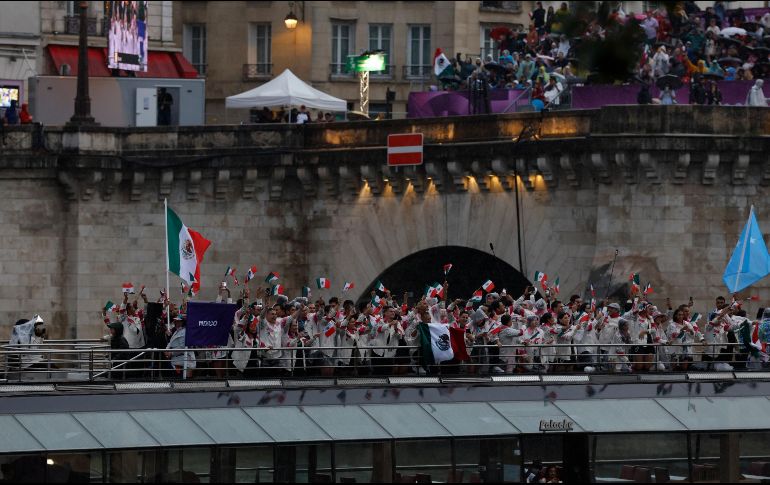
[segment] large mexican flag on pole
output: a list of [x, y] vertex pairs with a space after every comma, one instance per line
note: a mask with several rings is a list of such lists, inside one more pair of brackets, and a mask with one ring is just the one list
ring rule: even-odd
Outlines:
[[168, 270], [178, 276], [192, 286], [192, 292], [197, 294], [200, 287], [200, 267], [204, 254], [211, 242], [195, 231], [188, 228], [173, 210], [166, 206], [167, 243], [168, 265]]

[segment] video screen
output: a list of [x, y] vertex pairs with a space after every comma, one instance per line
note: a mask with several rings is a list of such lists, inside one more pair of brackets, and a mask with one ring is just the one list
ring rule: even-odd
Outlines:
[[0, 107], [5, 108], [10, 107], [11, 101], [16, 101], [19, 107], [19, 96], [20, 92], [19, 87], [15, 86], [0, 86]]
[[147, 29], [148, 1], [105, 1], [105, 14], [110, 20], [110, 29], [108, 39], [108, 68], [115, 69], [147, 72], [148, 48], [148, 34]]

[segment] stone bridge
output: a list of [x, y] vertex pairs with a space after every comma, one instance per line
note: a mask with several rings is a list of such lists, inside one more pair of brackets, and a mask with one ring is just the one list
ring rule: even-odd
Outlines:
[[[346, 280], [357, 284], [349, 297], [360, 298], [379, 276], [392, 290], [421, 292], [421, 285], [439, 279], [442, 255], [457, 257], [450, 282], [456, 297], [490, 278], [514, 291], [538, 270], [560, 279], [562, 294], [585, 293], [590, 282], [603, 294], [624, 295], [629, 273], [640, 271], [643, 283], [652, 282], [657, 296], [684, 302], [692, 295], [701, 313], [711, 308], [713, 296], [726, 292], [720, 277], [753, 202], [762, 226], [770, 230], [770, 209], [765, 202], [770, 182], [770, 111], [759, 108], [682, 106], [611, 106], [600, 110], [310, 125], [220, 126], [138, 129], [109, 128], [13, 127], [0, 133], [0, 265], [0, 323], [7, 329], [15, 320], [39, 311], [49, 323], [50, 334], [63, 338], [86, 338], [102, 335], [100, 311], [106, 300], [118, 301], [122, 281], [146, 285], [151, 299], [165, 283], [163, 208], [164, 197], [186, 223], [214, 242], [204, 260], [201, 299], [212, 299], [227, 265], [235, 266], [241, 279], [248, 266], [258, 265], [259, 281], [270, 271], [278, 272], [288, 294], [296, 294], [304, 284], [313, 287], [313, 296], [337, 294]], [[409, 132], [425, 134], [425, 165], [394, 170], [385, 166], [387, 134]], [[399, 264], [407, 265], [426, 281], [397, 281]], [[311, 283], [318, 276], [330, 277], [334, 291], [319, 292]], [[762, 281], [750, 292], [770, 299], [770, 286]], [[426, 268], [408, 257], [426, 249]], [[473, 255], [490, 252], [492, 242], [496, 259], [474, 259]], [[609, 272], [616, 249], [618, 253], [610, 289]], [[172, 295], [179, 295], [179, 278], [172, 277]]]

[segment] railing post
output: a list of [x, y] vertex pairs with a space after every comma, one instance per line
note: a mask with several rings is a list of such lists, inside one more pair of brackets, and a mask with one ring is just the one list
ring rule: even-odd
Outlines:
[[89, 381], [93, 381], [94, 379], [94, 374], [93, 376], [94, 368], [94, 362], [93, 349], [92, 347], [89, 351]]

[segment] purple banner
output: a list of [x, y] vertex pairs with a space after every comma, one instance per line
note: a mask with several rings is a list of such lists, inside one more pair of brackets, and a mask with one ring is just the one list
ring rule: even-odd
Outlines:
[[[466, 115], [470, 114], [469, 95], [467, 90], [457, 91], [413, 92], [409, 94], [407, 109], [409, 118], [421, 118]], [[491, 113], [515, 112], [518, 104], [528, 104], [528, 96], [523, 94], [524, 90], [510, 89], [497, 89], [488, 91]]]
[[185, 341], [185, 346], [190, 347], [227, 346], [229, 332], [232, 326], [237, 305], [233, 304], [217, 303], [187, 302], [187, 319]]
[[[617, 86], [611, 85], [597, 85], [575, 86], [572, 90], [572, 109], [593, 109], [608, 105], [622, 105], [637, 104], [637, 95], [640, 90], [640, 85], [635, 84]], [[754, 81], [718, 81], [717, 85], [722, 94], [722, 105], [744, 105], [749, 89], [754, 85]], [[678, 104], [689, 104], [689, 87], [686, 86], [676, 90], [676, 100]], [[652, 97], [660, 97], [660, 91], [656, 86], [650, 90]], [[770, 83], [765, 83], [763, 90], [766, 97], [770, 92]]]

